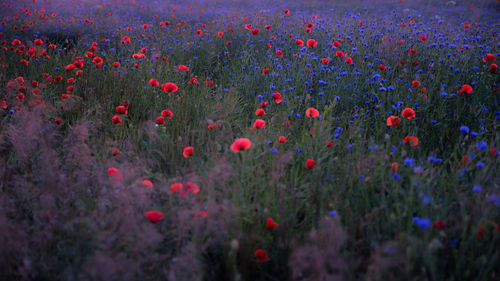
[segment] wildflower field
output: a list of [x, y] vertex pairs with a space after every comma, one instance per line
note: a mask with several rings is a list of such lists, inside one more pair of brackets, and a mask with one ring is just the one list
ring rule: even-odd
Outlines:
[[168, 280], [172, 281], [223, 280], [430, 280], [500, 280], [500, 78], [497, 66], [500, 49], [500, 1], [359, 0], [255, 1], [220, 0], [162, 1], [130, 0], [4, 0], [0, 4], [0, 280]]

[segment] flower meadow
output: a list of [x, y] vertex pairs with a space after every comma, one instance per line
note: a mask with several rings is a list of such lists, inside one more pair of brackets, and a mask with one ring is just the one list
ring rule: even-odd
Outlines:
[[350, 1], [243, 1], [229, 0], [195, 1], [91, 0], [8, 0], [0, 2], [0, 280], [351, 280], [500, 280], [500, 142], [499, 1], [354, 0]]

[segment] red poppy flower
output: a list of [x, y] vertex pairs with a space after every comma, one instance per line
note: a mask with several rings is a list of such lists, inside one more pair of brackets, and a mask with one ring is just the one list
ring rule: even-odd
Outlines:
[[170, 192], [173, 194], [181, 193], [181, 192], [183, 188], [183, 184], [181, 183], [173, 183], [170, 187]]
[[73, 64], [70, 64], [64, 67], [67, 72], [68, 70], [68, 72], [73, 70], [77, 67]]
[[413, 48], [409, 50], [409, 53], [412, 54], [416, 54], [417, 53], [415, 49], [414, 50]]
[[266, 122], [264, 120], [260, 119], [256, 119], [254, 124], [253, 127], [257, 129], [261, 129], [265, 126]]
[[154, 185], [153, 184], [150, 180], [143, 180], [143, 183], [146, 188], [153, 188]]
[[498, 68], [497, 64], [492, 64], [489, 68], [489, 70], [488, 70], [490, 74], [495, 74], [497, 72], [497, 68]]
[[284, 14], [290, 14], [290, 10], [286, 9], [284, 10]]
[[495, 157], [497, 156], [497, 149], [495, 147], [491, 147], [493, 148], [490, 148], [489, 153], [490, 156]]
[[112, 117], [112, 122], [115, 124], [121, 124], [122, 122], [121, 118], [117, 115], [116, 115]]
[[485, 230], [483, 226], [484, 225], [480, 225], [477, 230], [476, 233], [476, 237], [480, 239], [484, 239], [485, 237]]
[[315, 160], [311, 159], [307, 159], [305, 165], [307, 169], [312, 169], [315, 165], [315, 163], [316, 165]]
[[245, 138], [240, 138], [236, 140], [235, 140], [231, 146], [230, 147], [232, 151], [236, 153], [240, 151], [246, 150], [250, 148], [252, 143], [251, 142], [249, 139]]
[[157, 117], [155, 121], [156, 123], [160, 125], [164, 125], [166, 122], [164, 117], [162, 116], [158, 117]]
[[386, 124], [387, 122], [387, 126], [394, 126], [398, 127], [400, 125], [401, 121], [399, 117], [395, 116], [392, 116], [392, 115], [387, 119]]
[[305, 115], [306, 113], [306, 116], [310, 118], [314, 118], [319, 116], [319, 111], [316, 109], [312, 107], [311, 107], [307, 109]]
[[341, 51], [337, 51], [336, 54], [337, 57], [342, 58], [344, 55], [345, 54]]
[[270, 259], [267, 252], [266, 251], [262, 249], [257, 249], [254, 254], [257, 260], [257, 262], [266, 262], [270, 260]]
[[386, 66], [382, 64], [380, 64], [379, 67], [380, 70], [386, 70]]
[[266, 226], [266, 230], [275, 230], [278, 226], [279, 224], [275, 222], [274, 222], [272, 218], [267, 218]]
[[55, 124], [58, 125], [62, 124], [63, 122], [63, 120], [59, 118], [56, 118], [54, 121]]
[[218, 32], [218, 37], [221, 38], [223, 37], [223, 32]]
[[122, 44], [129, 44], [131, 41], [130, 37], [126, 36], [124, 36], [121, 41]]
[[255, 115], [260, 116], [262, 116], [266, 114], [266, 112], [262, 109], [260, 108], [256, 110]]
[[103, 62], [102, 58], [98, 57], [94, 57], [92, 61], [97, 65], [99, 65], [103, 63]]
[[159, 82], [155, 79], [150, 79], [149, 81], [149, 85], [153, 87], [157, 87], [159, 86]]
[[197, 85], [198, 84], [198, 80], [194, 77], [192, 77], [189, 82], [187, 83], [191, 85], [192, 84], [196, 84]]
[[270, 69], [269, 71], [269, 68], [266, 68], [262, 70], [262, 74], [263, 76], [269, 73]]
[[412, 82], [412, 87], [415, 88], [421, 86], [421, 83], [419, 81], [415, 80], [413, 81]]
[[[140, 53], [135, 53], [137, 54], [134, 54], [131, 56], [135, 59], [145, 59], [146, 57], [144, 54]], [[134, 64], [137, 65], [139, 64]], [[136, 67], [137, 69], [137, 66]]]
[[118, 156], [122, 153], [121, 152], [118, 148], [112, 148], [111, 152], [112, 154], [112, 156]]
[[157, 223], [163, 218], [164, 214], [162, 212], [156, 211], [149, 211], [145, 212], [145, 215], [150, 222], [155, 224]]
[[189, 68], [187, 66], [183, 65], [179, 65], [178, 68], [180, 70], [189, 71]]
[[391, 165], [391, 170], [394, 174], [395, 173], [397, 172], [399, 167], [397, 162], [392, 162]]
[[280, 136], [278, 139], [279, 142], [282, 143], [286, 143], [287, 141], [286, 137], [284, 136]]
[[178, 86], [176, 84], [168, 82], [168, 83], [163, 84], [161, 87], [161, 89], [167, 93], [176, 92], [178, 90]]
[[322, 58], [321, 61], [321, 63], [325, 65], [329, 64], [330, 60], [326, 58]]
[[486, 57], [483, 58], [483, 61], [486, 62], [495, 62], [497, 58], [496, 57], [494, 54], [488, 53], [487, 53]]
[[438, 220], [434, 222], [433, 225], [434, 228], [440, 230], [444, 230], [446, 227], [446, 225], [440, 220]]
[[185, 188], [186, 192], [193, 194], [198, 194], [199, 192], [199, 187], [194, 183], [190, 182], [186, 182]]
[[307, 43], [307, 47], [317, 47], [317, 42], [313, 39], [308, 39], [306, 45]]
[[348, 64], [352, 64], [353, 62], [352, 58], [348, 57], [350, 58], [348, 58], [344, 61]]
[[183, 156], [186, 158], [187, 158], [191, 157], [194, 151], [194, 148], [190, 146], [185, 148], [184, 148], [183, 152]]
[[252, 32], [253, 35], [257, 35], [259, 33], [259, 29], [253, 29]]
[[299, 46], [304, 46], [304, 41], [300, 39], [296, 39], [295, 43]]
[[282, 99], [281, 98], [281, 94], [277, 92], [272, 94], [273, 99], [275, 99], [276, 103], [279, 103], [277, 104], [281, 103]]
[[419, 39], [424, 42], [427, 40], [427, 36], [426, 35], [422, 35], [418, 37], [420, 38]]
[[327, 147], [332, 147], [334, 145], [332, 141], [330, 141], [329, 143], [328, 141]]
[[23, 84], [25, 80], [24, 79], [23, 77], [18, 77], [14, 80], [19, 84]]
[[210, 130], [219, 128], [218, 127], [218, 124], [217, 123], [213, 123], [213, 124], [208, 125], [208, 129]]
[[129, 106], [129, 102], [126, 100], [122, 100], [120, 104], [123, 105], [127, 110]]
[[117, 106], [116, 109], [117, 114], [127, 114], [127, 111], [125, 107], [123, 106]]
[[163, 116], [167, 117], [168, 119], [172, 119], [173, 115], [172, 111], [171, 111], [167, 109], [166, 109], [162, 111], [161, 114]]
[[409, 119], [413, 119], [415, 116], [415, 111], [413, 109], [409, 108], [405, 108], [402, 112], [402, 116], [405, 118]]
[[407, 142], [411, 141], [413, 146], [417, 146], [419, 141], [417, 137], [411, 136], [406, 136], [403, 140], [404, 143], [409, 143]]
[[461, 91], [459, 92], [463, 93], [468, 94], [472, 93], [473, 90], [471, 86], [466, 84], [465, 83], [462, 87]]
[[73, 63], [73, 66], [80, 68], [82, 68], [84, 64], [84, 62], [82, 61], [77, 61]]
[[341, 46], [339, 45], [341, 44], [337, 41], [334, 41], [332, 44], [332, 46], [337, 47]]
[[121, 172], [117, 169], [112, 167], [107, 170], [107, 174], [111, 177], [117, 180], [122, 180], [122, 176]]

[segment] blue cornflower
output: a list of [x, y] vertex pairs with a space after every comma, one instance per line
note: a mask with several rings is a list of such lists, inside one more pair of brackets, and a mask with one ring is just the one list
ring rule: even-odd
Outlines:
[[414, 217], [413, 220], [417, 225], [419, 227], [423, 229], [426, 229], [430, 227], [431, 226], [431, 222], [430, 219], [426, 218], [424, 218]]
[[487, 149], [488, 146], [486, 142], [482, 141], [480, 143], [479, 141], [476, 145], [476, 148], [481, 151], [484, 151], [482, 150]]
[[415, 161], [414, 159], [410, 158], [405, 158], [403, 162], [404, 165], [409, 166], [413, 166]]

